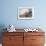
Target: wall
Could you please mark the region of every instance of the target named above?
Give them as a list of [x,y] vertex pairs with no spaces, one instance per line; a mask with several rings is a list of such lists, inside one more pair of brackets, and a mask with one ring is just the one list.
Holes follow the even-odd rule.
[[[10,24],[16,25],[14,26],[16,27],[20,28],[18,27],[23,28],[35,27],[39,27],[39,25],[44,28],[46,28],[46,24],[45,26],[46,22],[45,19],[46,21],[46,5],[45,7],[46,1],[44,0],[1,0],[1,11],[0,20],[0,24],[4,24],[6,26]],[[34,9],[34,19],[30,20],[18,20],[17,18],[17,13],[18,15],[17,10],[17,8],[20,7],[25,7],[23,6],[28,7],[33,7]]]

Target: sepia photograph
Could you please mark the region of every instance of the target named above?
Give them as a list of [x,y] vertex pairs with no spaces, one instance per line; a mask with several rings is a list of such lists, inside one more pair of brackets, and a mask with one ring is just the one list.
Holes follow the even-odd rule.
[[32,19],[34,15],[34,8],[28,7],[19,7],[18,10],[18,19]]

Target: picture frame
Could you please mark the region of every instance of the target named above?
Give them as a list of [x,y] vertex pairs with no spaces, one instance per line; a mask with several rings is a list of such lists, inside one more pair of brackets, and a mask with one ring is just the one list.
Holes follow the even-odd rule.
[[34,17],[34,8],[30,7],[18,7],[18,19],[33,19]]

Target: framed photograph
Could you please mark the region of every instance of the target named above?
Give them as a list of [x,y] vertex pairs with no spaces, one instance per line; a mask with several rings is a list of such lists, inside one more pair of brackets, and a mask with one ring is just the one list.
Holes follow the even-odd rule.
[[34,17],[34,8],[30,7],[19,7],[18,10],[18,19],[33,19]]

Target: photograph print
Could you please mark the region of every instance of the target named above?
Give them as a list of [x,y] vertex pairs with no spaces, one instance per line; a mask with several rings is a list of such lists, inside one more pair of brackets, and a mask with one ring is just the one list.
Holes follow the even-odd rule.
[[18,19],[32,19],[34,15],[34,8],[28,7],[19,7],[18,10]]

